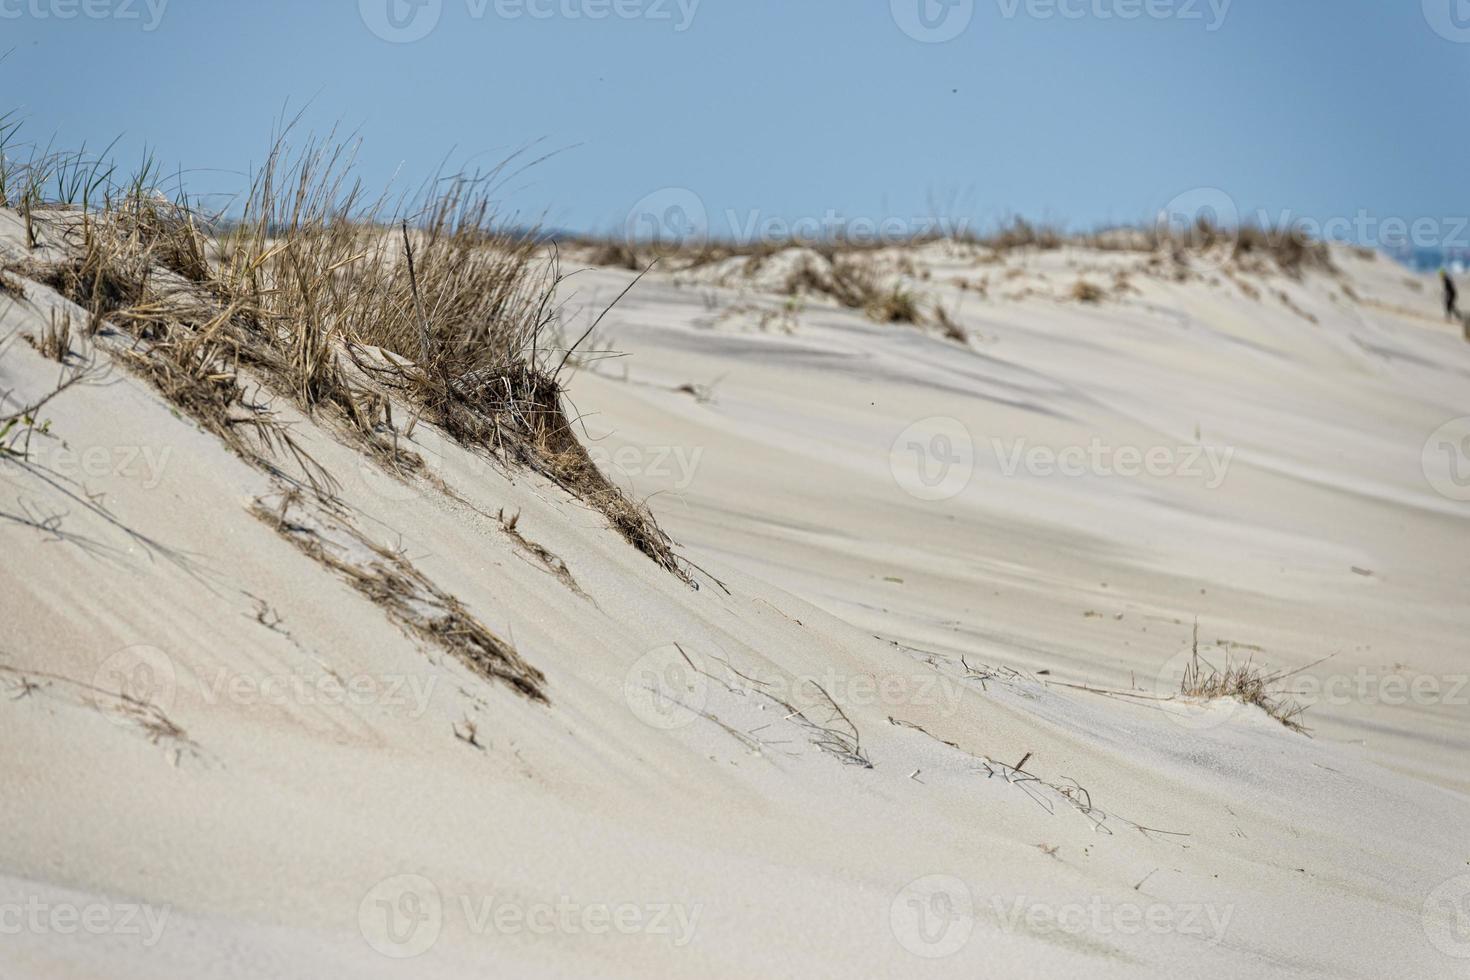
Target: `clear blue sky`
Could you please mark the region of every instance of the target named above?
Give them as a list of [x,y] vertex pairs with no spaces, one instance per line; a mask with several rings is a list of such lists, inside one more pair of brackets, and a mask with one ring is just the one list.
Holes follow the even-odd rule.
[[[534,140],[565,150],[507,188],[509,207],[567,229],[617,228],[636,201],[661,187],[690,187],[715,215],[756,210],[763,216],[918,217],[934,202],[982,222],[1014,212],[1081,225],[1143,219],[1189,187],[1222,187],[1246,210],[1291,208],[1306,215],[1453,216],[1470,210],[1470,129],[1464,124],[1470,67],[1470,22],[1451,19],[1453,1],[1381,0],[1233,0],[1220,20],[1210,0],[1060,0],[1072,17],[1035,0],[974,0],[968,27],[947,43],[921,43],[900,28],[919,0],[700,0],[685,30],[679,0],[442,0],[418,10],[403,0],[168,0],[154,30],[148,0],[0,0],[0,87],[5,105],[27,116],[29,137],[96,145],[121,134],[125,159],[146,140],[168,164],[189,167],[194,191],[236,189],[247,167],[260,161],[282,106],[303,107],[316,130],[339,120],[364,136],[363,172],[376,186],[399,168],[415,180],[429,175],[447,151],[489,163]],[[397,44],[378,37],[390,2],[410,28],[434,24],[422,39]],[[1130,3],[1172,15],[1120,19]],[[590,19],[615,2],[638,16]]]

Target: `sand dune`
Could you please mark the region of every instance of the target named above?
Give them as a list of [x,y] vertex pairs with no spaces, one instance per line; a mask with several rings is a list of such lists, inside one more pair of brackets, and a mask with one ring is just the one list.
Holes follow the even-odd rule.
[[[867,257],[959,327],[880,322],[818,294],[790,297],[782,287],[796,258],[655,269],[607,315],[594,343],[624,358],[584,357],[568,388],[581,439],[610,480],[650,506],[687,561],[694,588],[631,547],[600,512],[539,474],[469,451],[426,421],[398,434],[426,463],[417,475],[386,470],[330,422],[262,389],[258,395],[338,486],[330,507],[292,489],[305,474],[287,453],[265,465],[240,456],[129,369],[123,332],[72,336],[72,356],[109,369],[46,403],[24,458],[0,459],[1,601],[0,923],[5,977],[745,976],[1454,977],[1466,961],[1467,817],[1466,504],[1451,468],[1470,360],[1459,333],[1425,316],[1434,285],[1382,259],[1334,248],[1335,271],[1150,266],[1146,255],[1072,247],[1002,253],[938,242]],[[2,412],[50,392],[62,368],[22,338],[83,309],[14,270],[15,296],[0,294]],[[1253,704],[1177,696],[1197,626],[1200,653],[1288,673],[1280,692],[1307,707],[1299,733]],[[561,284],[573,337],[633,280],[630,270],[594,267]],[[21,219],[0,210],[0,259],[28,257]],[[1101,287],[1097,303],[1075,298],[1079,278]]]

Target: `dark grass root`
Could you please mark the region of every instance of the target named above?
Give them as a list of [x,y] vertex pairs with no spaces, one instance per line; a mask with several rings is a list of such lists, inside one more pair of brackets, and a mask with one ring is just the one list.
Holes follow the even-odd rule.
[[99,248],[88,246],[81,255],[52,262],[25,264],[20,271],[24,276],[50,288],[88,311],[91,318],[89,332],[94,334],[105,316],[141,304],[147,286],[148,268],[146,263],[135,263],[131,269],[111,258]]
[[422,400],[436,413],[440,425],[455,439],[466,444],[488,446],[505,458],[536,471],[603,513],[623,538],[663,568],[688,583],[693,579],[675,554],[672,540],[663,532],[648,509],[630,500],[600,472],[578,439],[562,405],[562,388],[554,378],[523,361],[495,369],[471,372],[427,392]]

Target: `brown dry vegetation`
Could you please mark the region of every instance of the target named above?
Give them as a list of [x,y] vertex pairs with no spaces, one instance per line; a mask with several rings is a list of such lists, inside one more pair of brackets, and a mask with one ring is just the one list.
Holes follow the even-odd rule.
[[[329,494],[335,484],[297,446],[286,427],[245,392],[260,383],[333,423],[336,430],[399,475],[419,469],[418,457],[397,444],[421,420],[435,424],[463,445],[536,470],[605,514],[617,531],[661,566],[688,581],[690,576],[647,509],[626,497],[599,472],[573,433],[558,378],[571,352],[560,346],[554,292],[560,277],[556,254],[533,235],[498,229],[491,200],[497,174],[451,176],[406,205],[367,195],[354,175],[347,147],[313,142],[294,154],[282,137],[254,177],[240,217],[211,237],[211,223],[185,201],[171,201],[152,188],[150,167],[124,187],[111,183],[111,169],[70,156],[42,156],[20,164],[0,153],[0,198],[19,204],[35,254],[17,271],[64,294],[88,312],[87,335],[117,331],[120,356],[180,408],[248,459],[284,479],[274,460],[284,451],[302,467],[313,491]],[[398,421],[393,420],[393,402],[408,406]],[[62,191],[50,200],[42,192],[52,185]]]
[[48,323],[39,337],[26,334],[26,339],[45,357],[64,364],[71,353],[71,317],[69,312],[53,310]]
[[1071,298],[1078,302],[1090,304],[1099,303],[1106,296],[1103,288],[1084,279],[1079,279],[1074,285],[1071,291]]
[[1257,706],[1288,728],[1298,732],[1307,732],[1299,719],[1305,710],[1303,706],[1285,696],[1279,691],[1281,682],[1297,672],[1270,672],[1256,665],[1249,659],[1244,662],[1232,661],[1227,651],[1223,668],[1217,668],[1200,655],[1197,623],[1194,630],[1191,660],[1182,675],[1180,693],[1184,696],[1207,701],[1222,697],[1235,699],[1243,703]]
[[962,344],[968,344],[968,335],[966,331],[942,305],[936,304],[934,310],[934,317],[942,335],[947,339]]
[[1261,274],[1279,273],[1296,280],[1309,271],[1332,274],[1337,271],[1326,243],[1312,239],[1297,227],[1253,224],[1225,227],[1203,219],[1183,230],[1164,224],[1116,227],[1087,233],[1068,232],[1059,226],[1035,223],[1017,216],[987,234],[967,232],[958,236],[917,235],[908,240],[875,242],[837,238],[817,243],[805,240],[742,242],[704,241],[643,246],[615,238],[573,238],[589,264],[643,270],[657,257],[662,268],[673,271],[687,270],[737,257],[745,257],[744,274],[755,274],[770,257],[793,248],[817,252],[822,262],[804,261],[790,275],[786,291],[827,294],[848,308],[863,310],[881,322],[908,322],[903,290],[885,296],[871,281],[872,252],[885,248],[911,248],[943,240],[970,251],[979,264],[1003,262],[1007,253],[1056,249],[1066,246],[1153,256],[1149,270],[1181,280],[1188,278],[1192,258],[1209,253],[1217,259],[1223,250],[1234,271]]
[[437,588],[405,555],[372,542],[330,508],[311,502],[293,488],[279,487],[277,500],[256,499],[250,512],[309,557],[323,565],[385,611],[387,617],[411,635],[451,653],[473,671],[501,681],[532,700],[545,702],[543,673],[525,661],[516,650],[485,627],[454,597]]
[[797,296],[815,293],[829,296],[844,307],[863,311],[870,319],[880,323],[919,323],[923,320],[916,297],[900,284],[884,285],[882,276],[870,260],[824,252],[819,263],[808,258],[802,260],[787,277],[785,290],[788,295]]

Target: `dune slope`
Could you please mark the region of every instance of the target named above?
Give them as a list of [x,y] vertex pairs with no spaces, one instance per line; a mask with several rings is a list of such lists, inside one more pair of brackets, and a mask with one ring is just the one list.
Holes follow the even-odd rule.
[[[106,372],[62,392],[39,411],[25,456],[0,459],[1,611],[0,924],[6,977],[629,976],[1454,976],[1470,947],[1453,914],[1466,893],[1466,693],[1465,504],[1435,491],[1422,460],[1431,433],[1461,412],[1470,352],[1449,329],[1414,313],[1431,289],[1385,262],[1342,252],[1337,276],[1133,275],[1133,290],[1084,305],[1068,293],[1077,276],[1111,277],[1129,257],[1069,249],[988,259],[938,244],[905,255],[913,288],[950,309],[965,342],[781,290],[738,267],[655,272],[609,315],[599,343],[634,356],[584,365],[569,388],[586,444],[612,480],[651,504],[692,566],[695,589],[636,551],[595,511],[549,482],[453,444],[425,422],[405,433],[428,472],[401,477],[363,455],[327,422],[259,393],[337,486],[330,506],[291,487],[302,471],[287,457],[272,472],[232,452],[127,367],[117,332],[71,338],[71,364],[93,359]],[[1308,671],[1306,735],[1236,700],[1188,701],[1169,688],[1197,621],[1204,652]],[[64,368],[23,339],[76,308],[45,286],[10,275],[20,295],[0,295],[0,385],[7,413],[50,392]],[[602,309],[634,274],[602,268],[566,283],[571,321]],[[1111,471],[1045,472],[1047,454],[1098,443]],[[1122,447],[1170,449],[1170,471],[1121,476]],[[1438,694],[1386,697],[1392,676],[1438,680]],[[0,211],[5,256],[24,254],[16,216]]]

